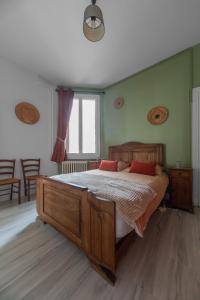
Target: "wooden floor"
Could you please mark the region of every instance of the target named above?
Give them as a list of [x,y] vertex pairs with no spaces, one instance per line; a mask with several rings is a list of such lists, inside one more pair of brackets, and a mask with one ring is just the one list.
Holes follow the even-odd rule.
[[121,262],[117,274],[118,280],[114,287],[109,285],[91,268],[87,259],[79,249],[48,225],[43,225],[36,217],[35,205],[33,201],[19,206],[1,207],[0,216],[0,300],[36,299],[41,300],[66,300],[70,299],[77,300],[183,300],[200,300],[200,210],[196,210],[195,215],[180,211],[168,209],[165,213],[156,212],[152,218],[145,235],[144,240],[138,237],[130,247],[128,252]]

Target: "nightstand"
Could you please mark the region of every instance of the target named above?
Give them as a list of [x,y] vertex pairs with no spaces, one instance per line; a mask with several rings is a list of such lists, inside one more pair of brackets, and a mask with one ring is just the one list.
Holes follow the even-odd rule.
[[94,161],[88,161],[88,170],[98,169],[100,164],[100,161],[98,160]]
[[192,191],[192,168],[169,168],[169,172],[171,191],[171,202],[172,206],[178,208],[186,210],[193,212]]

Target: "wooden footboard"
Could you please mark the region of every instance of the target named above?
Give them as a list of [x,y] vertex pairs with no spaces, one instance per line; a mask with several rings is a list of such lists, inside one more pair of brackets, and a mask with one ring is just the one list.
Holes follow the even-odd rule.
[[115,219],[115,203],[110,201],[105,201],[97,199],[93,194],[89,192],[87,188],[63,183],[47,178],[39,178],[37,181],[37,210],[38,214],[43,221],[50,224],[72,241],[83,250],[91,261],[96,270],[103,273],[111,282],[115,281],[116,258],[115,247],[116,238]]

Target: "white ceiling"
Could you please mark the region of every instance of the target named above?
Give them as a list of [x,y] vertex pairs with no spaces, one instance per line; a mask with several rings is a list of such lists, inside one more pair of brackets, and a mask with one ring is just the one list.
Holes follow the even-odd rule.
[[36,73],[51,83],[60,84],[67,86],[104,88],[162,60],[184,49],[200,42],[200,0],[101,0],[97,1],[103,12],[106,30],[103,40],[97,43],[92,43],[86,40],[82,32],[82,24],[84,8],[91,2],[88,0],[0,0],[0,56],[13,61],[24,67]]

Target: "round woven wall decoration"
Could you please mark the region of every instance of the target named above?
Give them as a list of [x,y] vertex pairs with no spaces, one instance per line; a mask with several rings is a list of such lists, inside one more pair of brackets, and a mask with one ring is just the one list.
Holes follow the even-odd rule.
[[153,108],[149,111],[149,112],[147,116],[148,121],[152,124],[155,125],[159,125],[165,122],[168,118],[169,112],[167,108],[162,106],[158,106]]
[[119,108],[123,107],[124,103],[124,98],[123,97],[119,97],[115,99],[114,103],[114,107],[118,109],[121,109]]
[[37,108],[33,105],[29,103],[25,102],[20,102],[22,103],[17,104],[15,108],[15,112],[18,119],[24,123],[32,125],[33,124],[37,123],[40,118],[40,114]]

